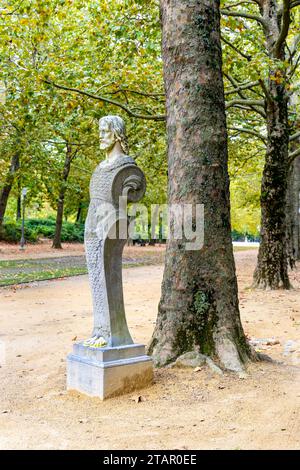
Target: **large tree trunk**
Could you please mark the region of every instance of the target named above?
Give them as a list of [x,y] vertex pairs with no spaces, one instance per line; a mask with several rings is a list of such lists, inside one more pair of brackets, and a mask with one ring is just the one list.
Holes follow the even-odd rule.
[[66,185],[70,170],[72,158],[73,158],[72,153],[71,146],[67,145],[67,148],[65,158],[64,167],[62,175],[62,180],[57,203],[56,226],[55,230],[55,234],[53,240],[52,248],[58,249],[62,249],[61,240],[61,233],[63,220],[64,202],[67,185]]
[[[184,352],[197,350],[218,360],[223,367],[232,370],[241,370],[243,364],[252,354],[244,334],[240,320],[235,269],[231,237],[229,195],[229,181],[227,169],[227,138],[223,87],[221,67],[219,0],[190,1],[180,0],[161,1],[161,8],[163,35],[163,54],[167,115],[169,185],[168,190],[169,204],[204,204],[204,245],[202,249],[187,251],[184,240],[168,239],[162,291],[156,326],[149,348],[156,365],[163,366],[173,361]],[[175,222],[171,214],[171,227]]]
[[[286,215],[286,201],[287,193],[289,138],[288,113],[288,97],[285,80],[282,70],[274,68],[270,70],[265,102],[267,121],[267,133],[268,141],[261,188],[261,241],[258,254],[257,265],[254,274],[254,287],[266,289],[290,288],[288,273],[288,255]],[[271,58],[285,61],[285,46],[283,41],[280,47],[276,47],[277,42],[280,38],[281,32],[281,25],[278,19],[279,5],[273,0],[265,0],[261,5],[260,10],[266,24],[264,30],[268,52]]]
[[11,160],[9,171],[5,179],[4,184],[0,193],[0,226],[2,225],[6,209],[9,196],[14,182],[15,176],[16,173],[19,168],[19,154],[14,154]]

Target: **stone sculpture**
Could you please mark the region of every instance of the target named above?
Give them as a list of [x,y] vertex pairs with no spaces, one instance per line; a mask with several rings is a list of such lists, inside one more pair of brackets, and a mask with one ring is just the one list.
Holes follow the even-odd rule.
[[[85,247],[89,277],[92,293],[94,317],[94,328],[91,339],[84,344],[89,344],[114,346],[132,344],[133,342],[127,327],[124,308],[122,282],[122,252],[127,239],[127,224],[126,207],[120,207],[120,198],[125,197],[128,202],[137,202],[143,195],[145,191],[145,179],[143,174],[131,157],[127,155],[127,144],[124,124],[121,118],[117,116],[106,116],[99,121],[100,148],[106,151],[107,158],[98,165],[92,176],[90,186],[90,203],[85,228]],[[120,237],[120,228],[125,229],[122,239]]]
[[145,349],[143,345],[134,344],[128,329],[124,308],[122,278],[122,252],[127,240],[127,227],[129,222],[126,211],[127,202],[137,202],[144,194],[146,185],[144,174],[128,154],[124,121],[118,116],[104,116],[99,122],[100,148],[106,152],[106,159],[97,166],[92,176],[90,184],[90,202],[85,227],[85,248],[93,305],[94,326],[91,338],[74,345],[73,354],[68,356],[68,388],[73,388],[103,398],[145,385],[152,380],[152,366],[151,359],[145,355]]

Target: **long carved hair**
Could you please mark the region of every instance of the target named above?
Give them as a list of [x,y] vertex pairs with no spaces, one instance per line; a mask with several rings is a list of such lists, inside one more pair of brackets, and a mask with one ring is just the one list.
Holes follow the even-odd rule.
[[103,123],[109,124],[108,125],[110,130],[113,131],[116,138],[120,143],[123,152],[127,155],[128,153],[128,143],[126,133],[126,128],[125,123],[122,118],[116,115],[109,115],[102,117],[99,121],[99,126]]

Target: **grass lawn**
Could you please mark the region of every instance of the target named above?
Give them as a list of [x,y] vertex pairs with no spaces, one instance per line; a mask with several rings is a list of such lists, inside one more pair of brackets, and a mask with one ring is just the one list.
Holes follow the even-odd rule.
[[[87,269],[84,255],[77,255],[75,256],[68,256],[51,258],[47,258],[14,260],[4,260],[0,261],[0,287],[3,286],[60,278],[87,274]],[[156,264],[161,264],[164,260],[164,250],[159,250],[151,249],[143,252],[141,248],[140,251],[134,253],[134,256],[125,257],[123,261],[123,267],[131,267]],[[234,246],[234,252],[250,250],[256,249],[258,247],[252,247]]]

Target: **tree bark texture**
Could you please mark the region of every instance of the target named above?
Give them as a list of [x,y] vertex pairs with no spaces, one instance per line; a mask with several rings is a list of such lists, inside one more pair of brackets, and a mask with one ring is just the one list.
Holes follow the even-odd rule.
[[[259,249],[257,264],[254,274],[254,287],[266,289],[290,288],[288,273],[288,252],[286,218],[286,204],[287,192],[289,141],[288,110],[288,98],[285,80],[282,70],[274,68],[269,71],[268,86],[268,95],[265,100],[265,104],[267,120],[267,147],[261,189],[261,241]],[[264,0],[261,4],[261,12],[266,24],[264,30],[269,57],[285,60],[284,43],[278,50],[275,46],[281,31],[281,26],[278,20],[278,3],[273,0]]]
[[[224,367],[231,370],[241,370],[245,361],[250,358],[252,353],[244,334],[240,320],[235,269],[231,237],[229,191],[229,181],[227,167],[227,138],[221,56],[219,0],[161,0],[163,43],[164,79],[166,92],[169,178],[168,192],[169,204],[204,204],[204,246],[201,250],[187,251],[183,240],[168,239],[161,297],[156,325],[149,349],[157,366],[162,366],[172,362],[184,352],[196,350],[214,358]],[[175,220],[170,217],[171,226]]]
[[299,248],[299,204],[300,182],[300,159],[299,157],[292,162],[289,171],[288,183],[287,196],[287,231],[288,251],[288,255],[289,265],[293,270],[300,255]]

